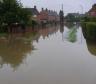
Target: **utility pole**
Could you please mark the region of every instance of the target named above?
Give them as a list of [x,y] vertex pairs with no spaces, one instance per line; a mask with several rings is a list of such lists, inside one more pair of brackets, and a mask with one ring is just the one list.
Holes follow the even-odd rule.
[[59,13],[60,19],[60,23],[63,23],[64,21],[64,14],[63,9],[63,5],[62,3],[62,8]]
[[62,5],[62,12],[63,10],[63,3]]

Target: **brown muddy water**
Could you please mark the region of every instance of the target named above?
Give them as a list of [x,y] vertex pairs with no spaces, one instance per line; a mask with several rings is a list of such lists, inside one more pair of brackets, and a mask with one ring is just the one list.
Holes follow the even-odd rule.
[[66,26],[63,27],[63,25],[61,26],[58,25],[56,26],[45,27],[40,29],[35,33],[17,34],[13,34],[4,36],[0,36],[0,84],[96,84],[96,59],[95,55],[96,51],[96,45],[88,42],[87,43],[83,36],[81,27],[77,25],[71,26],[66,25]]

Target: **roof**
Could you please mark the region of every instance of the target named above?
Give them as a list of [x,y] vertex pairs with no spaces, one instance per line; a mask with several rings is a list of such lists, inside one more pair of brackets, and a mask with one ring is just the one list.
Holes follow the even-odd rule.
[[57,16],[58,15],[57,12],[53,11],[48,11],[48,15]]
[[56,11],[48,10],[43,10],[39,13],[44,13],[49,15],[50,16],[58,16],[57,12]]
[[32,15],[38,15],[39,13],[37,9],[35,8],[23,8],[29,11]]
[[89,11],[88,10],[89,13],[94,11],[95,13],[96,11],[96,5],[95,3]]

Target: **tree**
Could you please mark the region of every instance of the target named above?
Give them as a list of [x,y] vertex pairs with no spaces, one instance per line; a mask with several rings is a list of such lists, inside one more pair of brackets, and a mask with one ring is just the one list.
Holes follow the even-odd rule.
[[0,22],[1,26],[7,24],[8,26],[13,23],[22,23],[27,24],[29,20],[29,15],[28,17],[29,12],[26,10],[22,8],[22,3],[21,5],[20,1],[14,0],[0,0]]
[[71,22],[76,22],[80,21],[80,15],[77,13],[71,13],[67,14],[68,15],[64,18],[68,21]]

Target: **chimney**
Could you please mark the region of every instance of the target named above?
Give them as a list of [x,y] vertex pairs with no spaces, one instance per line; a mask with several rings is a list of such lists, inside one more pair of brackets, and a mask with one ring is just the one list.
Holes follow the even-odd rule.
[[95,9],[96,8],[96,4],[95,4],[91,7]]
[[34,8],[35,9],[37,9],[35,5]]
[[47,7],[46,10],[47,11],[48,11]]
[[44,8],[42,8],[42,11],[44,11]]

